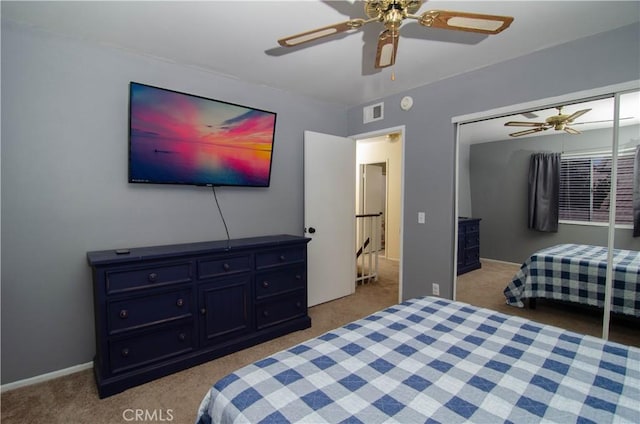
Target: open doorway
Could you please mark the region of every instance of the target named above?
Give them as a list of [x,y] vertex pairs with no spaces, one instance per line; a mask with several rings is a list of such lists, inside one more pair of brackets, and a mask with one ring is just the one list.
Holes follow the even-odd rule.
[[374,218],[376,223],[375,240],[373,244],[377,249],[377,256],[379,260],[379,277],[394,279],[396,297],[401,301],[401,234],[402,200],[403,148],[403,139],[402,128],[396,128],[377,133],[354,136],[356,143],[356,213],[360,215],[379,215]]
[[357,138],[356,152],[357,172],[356,190],[357,196],[355,200],[357,213],[365,214],[382,212],[381,227],[381,244],[384,248],[384,258],[400,261],[402,192],[402,136],[400,132],[395,131],[390,133],[367,138]]
[[377,228],[375,229],[376,239],[374,242],[375,247],[380,255],[386,257],[385,250],[385,238],[387,198],[387,162],[378,162],[376,163],[359,163],[358,167],[359,187],[357,187],[357,195],[356,210],[357,216],[370,215],[378,215],[375,221]]

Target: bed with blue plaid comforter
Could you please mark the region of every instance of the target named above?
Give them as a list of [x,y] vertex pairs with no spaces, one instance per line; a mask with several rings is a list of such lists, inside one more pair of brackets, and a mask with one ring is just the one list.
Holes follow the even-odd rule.
[[206,395],[199,408],[197,423],[367,423],[530,423],[536,422],[581,423],[640,423],[640,349],[614,343],[457,302],[433,297],[411,299],[249,365],[219,380]]
[[[507,304],[524,308],[523,299],[545,298],[573,302],[604,308],[606,270],[607,266],[607,247],[573,244],[562,244],[538,251],[529,257],[523,264],[512,280],[504,290]],[[613,249],[613,277],[612,312],[640,317],[640,252],[628,250]]]

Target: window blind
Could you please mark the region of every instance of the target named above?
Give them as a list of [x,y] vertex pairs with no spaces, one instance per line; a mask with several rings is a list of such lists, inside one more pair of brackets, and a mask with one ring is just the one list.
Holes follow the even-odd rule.
[[[559,219],[570,221],[595,222],[608,222],[609,218],[612,158],[610,154],[601,154],[601,155],[562,157],[561,162],[560,195],[560,202]],[[633,194],[633,154],[619,154],[618,159],[618,168],[616,214],[616,224],[633,224],[632,200]]]

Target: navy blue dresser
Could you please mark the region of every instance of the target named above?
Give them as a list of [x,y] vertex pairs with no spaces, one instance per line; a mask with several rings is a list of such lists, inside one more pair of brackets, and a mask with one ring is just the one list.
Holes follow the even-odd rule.
[[96,346],[94,372],[100,398],[109,396],[126,389],[294,331],[310,327],[307,304],[307,238],[288,235],[278,235],[233,240],[134,248],[124,253],[113,250],[88,252],[87,256],[93,275]]
[[480,219],[474,218],[458,217],[458,238],[457,261],[457,275],[459,275],[481,268],[480,255]]

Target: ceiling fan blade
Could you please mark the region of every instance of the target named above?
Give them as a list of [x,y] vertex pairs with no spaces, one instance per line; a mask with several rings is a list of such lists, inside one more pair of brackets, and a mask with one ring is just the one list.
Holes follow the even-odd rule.
[[299,45],[303,43],[310,42],[325,37],[353,29],[359,29],[365,24],[373,21],[374,20],[352,19],[351,20],[323,27],[286,37],[279,39],[278,42],[282,47],[291,47]]
[[515,137],[531,134],[545,130],[547,128],[545,128],[539,127],[541,128],[537,128],[521,131],[509,134],[510,136]]
[[418,17],[420,24],[428,27],[448,29],[483,33],[488,34],[496,34],[508,28],[514,19],[513,17],[450,11],[431,10],[424,13]]
[[514,121],[510,121],[503,124],[506,126],[512,126],[533,127],[541,127],[547,124],[544,122],[532,122]]
[[583,109],[585,110],[580,110],[576,112],[569,116],[566,120],[567,123],[570,123],[579,117],[586,113],[590,111],[592,109]]
[[564,129],[564,131],[570,134],[574,135],[581,134],[581,132],[569,127],[565,126]]
[[395,31],[386,30],[379,34],[376,56],[375,68],[384,68],[393,65],[395,62],[399,38],[399,33]]
[[[610,119],[606,120],[599,120],[589,121],[575,122],[570,123],[575,126],[576,125],[595,124],[609,122],[613,122],[613,119]],[[634,117],[625,117],[623,118],[619,118],[619,121],[621,121],[630,119],[634,119]]]

